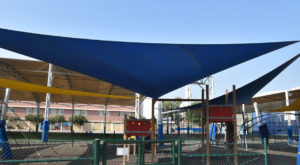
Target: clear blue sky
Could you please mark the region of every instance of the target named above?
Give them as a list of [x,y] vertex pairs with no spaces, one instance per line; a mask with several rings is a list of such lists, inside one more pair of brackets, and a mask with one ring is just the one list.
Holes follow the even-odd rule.
[[[300,40],[300,1],[281,1],[267,0],[263,1],[259,0],[243,1],[212,1],[208,2],[175,0],[127,1],[122,0],[118,1],[63,1],[59,0],[43,1],[25,0],[27,1],[0,1],[0,28],[3,28],[38,33],[83,38],[109,40],[147,42],[176,43],[243,43],[266,42],[296,40]],[[215,75],[215,94],[220,95],[224,93],[225,89],[231,89],[233,84],[237,84],[237,88],[255,79],[271,70],[286,61],[300,52],[300,42],[293,45],[271,53],[226,70]],[[300,58],[288,68],[260,92],[287,89],[300,86]],[[17,55],[0,49],[0,57],[21,58]],[[169,97],[184,96],[183,89],[181,89],[164,96]],[[197,99],[200,95],[200,88],[194,85],[192,88],[193,97]]]

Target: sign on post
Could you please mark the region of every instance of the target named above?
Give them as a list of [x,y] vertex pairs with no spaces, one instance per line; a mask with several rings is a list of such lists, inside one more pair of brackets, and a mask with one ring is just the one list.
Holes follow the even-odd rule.
[[118,146],[116,155],[119,156],[125,156],[129,155],[129,151],[128,153],[129,149],[127,148],[121,148],[119,147]]

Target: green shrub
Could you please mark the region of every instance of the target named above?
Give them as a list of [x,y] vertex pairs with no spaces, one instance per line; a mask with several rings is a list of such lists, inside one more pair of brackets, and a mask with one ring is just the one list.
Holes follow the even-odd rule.
[[19,121],[20,119],[21,118],[17,117],[13,116],[15,117],[8,117],[8,120],[11,121]]
[[[73,124],[83,125],[85,123],[89,121],[83,116],[81,115],[76,115],[74,116],[73,117]],[[73,116],[69,117],[69,122],[72,122],[72,117]]]
[[32,114],[28,114],[30,115],[26,115],[25,118],[26,121],[38,122],[42,122],[44,119],[43,115],[41,114],[37,115],[39,114],[34,115]]
[[57,116],[49,118],[49,122],[52,124],[58,123],[65,122],[65,117],[62,115],[57,115]]

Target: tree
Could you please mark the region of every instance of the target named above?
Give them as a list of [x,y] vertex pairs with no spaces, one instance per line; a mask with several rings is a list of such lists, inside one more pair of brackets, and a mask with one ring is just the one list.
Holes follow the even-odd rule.
[[[83,116],[81,115],[76,115],[74,116],[73,117],[73,123],[75,124],[82,125],[87,122],[89,121]],[[69,122],[72,122],[72,117],[73,116],[69,117]]]
[[8,117],[8,120],[11,121],[19,121],[21,119],[18,117],[12,116],[14,117]]
[[[201,125],[201,119],[202,121],[201,116],[201,112],[197,113],[198,114],[192,113],[190,110],[190,122],[193,123]],[[186,112],[185,119],[186,120],[188,120],[188,112]],[[199,103],[201,102],[194,102],[190,105],[194,105]]]
[[[180,107],[181,101],[164,101],[162,107],[162,111],[166,111],[176,109]],[[175,99],[182,99],[180,97],[176,97]]]
[[62,115],[57,115],[54,117],[49,118],[49,122],[52,124],[58,123],[65,122],[65,117]]
[[26,121],[38,122],[42,122],[44,119],[43,115],[42,114],[38,114],[34,115],[32,114],[28,114],[30,115],[26,115],[25,118]]

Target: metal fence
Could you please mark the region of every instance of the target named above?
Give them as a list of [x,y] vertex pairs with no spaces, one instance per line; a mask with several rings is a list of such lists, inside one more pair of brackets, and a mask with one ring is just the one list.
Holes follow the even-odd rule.
[[78,142],[74,143],[68,142],[25,142],[0,142],[1,147],[0,162],[1,164],[16,163],[30,163],[43,164],[46,162],[61,162],[58,164],[91,164],[94,162],[95,165],[99,163],[99,140],[96,139],[92,142]]
[[[262,143],[259,138],[253,142],[248,142],[246,147],[242,143],[237,145],[237,152],[233,152],[233,144],[226,144],[210,142],[209,151],[207,153],[206,146],[202,146],[202,142],[198,140],[167,139],[161,140],[103,140],[102,146],[98,140],[94,140],[93,142],[77,142],[73,143],[69,142],[49,142],[45,143],[37,142],[20,142],[0,143],[2,147],[0,157],[0,164],[15,163],[30,163],[43,164],[46,162],[56,162],[56,164],[68,164],[121,165],[129,164],[148,165],[173,165],[204,164],[208,165],[221,164],[261,164],[265,165],[269,163],[274,164],[284,164],[284,162],[275,162],[269,159],[277,158],[277,156],[271,157],[268,152],[269,145],[268,147],[266,140]],[[10,146],[11,153],[7,155],[7,146]],[[270,145],[272,150],[274,146]]]
[[209,150],[206,147],[206,143],[203,148],[201,141],[193,141],[189,140],[187,141],[183,140],[179,140],[177,146],[178,144],[178,165],[185,164],[204,164],[208,165],[209,164],[213,165],[218,164],[224,164],[228,165],[241,164],[264,164],[264,165],[268,164],[267,160],[268,156],[267,143],[262,144],[261,140],[256,143],[248,143],[247,149],[243,144],[237,144],[237,152],[234,152],[233,148],[234,144],[227,144],[225,143],[221,144],[217,144],[210,142]]
[[[153,164],[160,165],[158,164],[169,165],[176,165],[176,157],[175,153],[176,141],[174,140],[103,140],[102,159],[102,165],[106,165],[135,164],[141,165],[146,164]],[[150,149],[153,147],[153,150]]]

